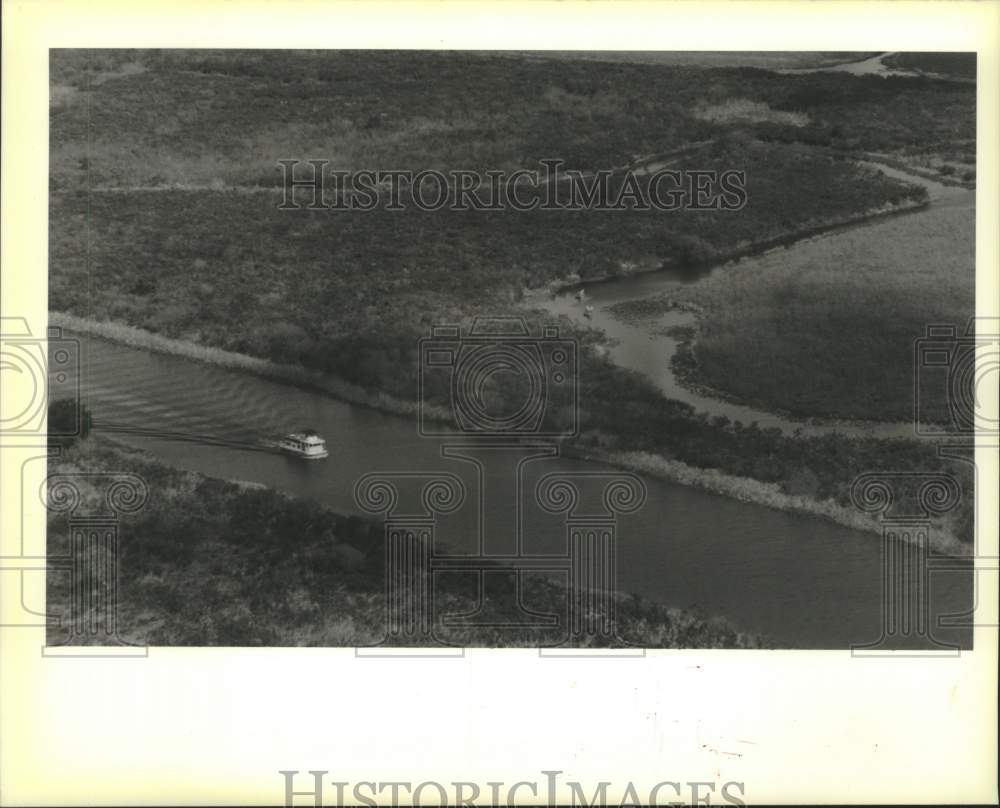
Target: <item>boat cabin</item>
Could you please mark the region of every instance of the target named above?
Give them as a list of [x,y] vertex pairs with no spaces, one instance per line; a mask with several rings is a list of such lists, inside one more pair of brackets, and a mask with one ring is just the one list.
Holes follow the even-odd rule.
[[279,441],[279,448],[301,457],[308,459],[319,459],[327,457],[329,453],[324,439],[311,429],[287,435]]

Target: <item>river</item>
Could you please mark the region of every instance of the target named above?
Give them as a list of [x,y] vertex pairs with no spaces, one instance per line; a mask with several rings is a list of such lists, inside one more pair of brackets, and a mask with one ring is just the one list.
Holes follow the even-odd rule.
[[599,329],[608,337],[605,349],[615,363],[646,375],[669,398],[685,402],[712,417],[723,417],[746,424],[757,422],[758,426],[811,436],[838,433],[852,437],[911,438],[915,435],[912,422],[848,422],[817,419],[798,419],[764,409],[730,401],[684,384],[673,371],[671,361],[678,348],[678,341],[669,331],[676,327],[696,327],[697,317],[689,310],[674,309],[657,316],[629,319],[615,312],[614,305],[635,300],[650,300],[675,291],[679,286],[696,283],[712,273],[734,272],[765,277],[772,269],[788,265],[800,255],[824,247],[821,243],[863,229],[873,239],[890,239],[894,216],[923,217],[943,209],[960,208],[974,216],[975,190],[943,184],[926,177],[873,161],[863,161],[861,165],[880,171],[890,177],[922,186],[928,191],[929,206],[914,211],[885,216],[830,229],[820,234],[735,261],[689,269],[664,269],[584,285],[585,301],[577,300],[577,287],[568,288],[552,297],[540,294],[528,299],[527,304],[570,319],[579,324]]
[[[461,476],[470,492],[478,491],[473,465],[441,456],[442,441],[417,435],[415,420],[350,405],[321,394],[188,359],[130,348],[92,337],[82,337],[81,391],[100,431],[147,450],[167,463],[211,476],[252,481],[315,500],[339,512],[359,512],[352,496],[356,480],[373,471],[449,470]],[[647,477],[646,505],[619,520],[618,587],[672,607],[696,607],[709,616],[725,616],[740,629],[766,633],[778,647],[843,649],[879,638],[881,613],[880,538],[874,534],[860,533],[817,518],[786,513]],[[261,437],[311,425],[327,438],[332,454],[328,460],[308,463],[260,449]],[[960,613],[971,607],[972,573],[968,568],[932,574],[931,609],[933,615]],[[566,540],[562,521],[528,502],[524,508],[525,553],[563,552]],[[473,502],[441,520],[438,535],[458,552],[474,551],[478,533],[476,506]],[[512,503],[508,497],[488,497],[485,509],[487,552],[503,551],[510,543]],[[599,470],[595,463],[549,457],[527,464],[525,491],[530,492],[539,476],[554,471]],[[970,630],[937,630],[936,637],[971,648]],[[488,486],[504,485],[506,481],[487,472]]]
[[864,75],[897,76],[912,77],[916,75],[915,71],[894,69],[886,65],[883,60],[887,57],[892,56],[893,52],[883,52],[867,59],[831,65],[805,68],[791,68],[779,69],[774,72],[791,75],[827,72],[841,72],[859,76]]

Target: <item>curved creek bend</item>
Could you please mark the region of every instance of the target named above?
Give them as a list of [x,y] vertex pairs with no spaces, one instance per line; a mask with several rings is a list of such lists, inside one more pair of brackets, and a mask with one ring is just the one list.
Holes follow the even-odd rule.
[[[807,250],[817,242],[837,239],[863,228],[873,236],[891,226],[896,216],[920,217],[930,210],[958,207],[973,209],[976,191],[948,185],[883,164],[869,161],[862,163],[893,178],[921,185],[928,191],[930,206],[910,212],[903,212],[843,226],[744,258],[694,270],[664,269],[574,286],[551,296],[536,293],[526,304],[543,309],[554,315],[567,317],[578,324],[598,329],[607,336],[606,351],[616,364],[642,373],[655,383],[666,397],[688,403],[698,411],[747,424],[756,421],[760,428],[777,428],[789,434],[799,430],[804,435],[819,435],[836,432],[849,436],[889,438],[914,437],[913,423],[826,421],[822,419],[799,419],[756,407],[730,401],[684,385],[671,368],[671,360],[678,348],[678,340],[666,332],[675,327],[696,327],[697,317],[692,311],[675,308],[660,315],[628,320],[612,310],[616,304],[668,295],[680,286],[695,283],[713,273],[764,273],[795,260],[797,252]],[[582,288],[586,299],[582,303],[575,295]]]

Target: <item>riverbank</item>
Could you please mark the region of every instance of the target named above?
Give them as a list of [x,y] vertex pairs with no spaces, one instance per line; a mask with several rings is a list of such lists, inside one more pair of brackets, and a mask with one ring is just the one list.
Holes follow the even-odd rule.
[[975,179],[963,179],[920,166],[888,154],[876,153],[863,153],[857,157],[863,162],[892,169],[909,176],[947,187],[958,188],[970,191],[974,191],[976,187]]
[[[787,432],[812,433],[817,430],[840,433],[847,437],[869,437],[902,438],[917,441],[927,441],[914,428],[913,421],[881,422],[857,418],[852,419],[819,416],[812,413],[806,414],[785,409],[763,400],[749,400],[706,383],[699,374],[696,346],[703,320],[709,315],[705,308],[689,301],[676,299],[669,293],[663,293],[657,297],[622,301],[608,306],[607,310],[612,317],[633,327],[646,329],[650,335],[671,337],[675,344],[674,352],[667,358],[673,377],[681,388],[703,402],[708,400],[759,413],[758,421],[771,426],[771,420],[786,422],[780,427]],[[691,315],[691,319],[682,324],[658,328],[656,321],[671,312],[683,312]]]
[[[726,619],[704,616],[693,610],[672,608],[622,592],[616,600],[613,637],[569,636],[564,621],[543,629],[510,625],[520,603],[558,618],[567,614],[567,587],[540,575],[523,576],[522,586],[493,589],[494,598],[479,605],[474,581],[460,571],[434,581],[434,633],[386,638],[384,530],[376,520],[342,515],[312,501],[263,487],[232,482],[173,467],[139,449],[110,447],[101,437],[80,442],[51,461],[50,473],[74,475],[85,499],[100,498],[90,474],[136,474],[146,481],[149,495],[142,509],[124,518],[120,526],[118,625],[121,639],[140,645],[193,646],[384,646],[561,647],[760,648],[771,645],[763,635],[736,630]],[[71,583],[68,576],[50,572],[47,599],[49,612],[70,614]],[[49,519],[49,553],[58,553],[66,540],[65,515],[52,514]],[[480,624],[456,629],[439,622],[443,614],[472,613],[481,605]],[[48,639],[51,645],[66,641],[59,627],[52,627]],[[289,551],[289,536],[295,536],[295,548]]]
[[[337,379],[324,378],[305,369],[164,337],[136,328],[113,323],[103,323],[52,311],[49,324],[61,327],[71,333],[86,334],[139,349],[168,354],[244,372],[318,391],[349,403],[400,416],[411,417],[417,412],[417,403],[368,392]],[[807,514],[870,533],[882,530],[877,522],[866,518],[855,510],[826,499],[783,493],[778,485],[722,472],[716,469],[698,467],[653,453],[637,451],[606,451],[577,442],[562,445],[564,455],[648,474],[677,484],[695,487],[742,501],[761,505],[785,512]],[[969,551],[956,537],[939,530],[933,533],[935,547],[944,552],[960,555]],[[435,415],[445,419],[449,414],[442,408],[432,408]]]
[[[630,278],[623,278],[608,296],[607,313],[630,329],[609,328],[608,320],[595,311],[592,321],[631,339],[644,335],[672,337],[666,348],[671,373],[658,381],[667,396],[686,401],[700,411],[810,434],[818,429],[886,437],[913,437],[912,412],[911,344],[931,322],[965,322],[972,310],[974,194],[968,184],[936,177],[880,155],[864,154],[861,164],[924,188],[929,201],[903,218],[874,216],[845,228],[832,228],[780,247],[690,272],[690,277],[637,282],[629,295]],[[842,269],[856,266],[881,293],[873,298],[902,300],[891,327],[883,327],[884,313],[859,291]],[[943,420],[948,417],[939,394],[921,397],[921,410],[927,420]],[[660,321],[670,310],[692,311],[696,319],[664,334]],[[827,312],[824,301],[836,299],[855,301],[838,313]],[[594,294],[599,309],[602,295]]]
[[[798,513],[820,518],[862,532],[882,534],[883,526],[877,517],[862,512],[855,508],[843,506],[830,499],[822,500],[811,497],[786,493],[776,484],[726,474],[713,469],[700,469],[655,454],[643,452],[606,452],[573,448],[567,455],[585,460],[603,463],[619,468],[663,479],[676,484],[692,486],[740,501],[764,506],[787,513]],[[969,557],[972,548],[939,526],[935,526],[930,533],[930,545],[937,552],[956,557]]]
[[613,282],[639,275],[680,270],[694,274],[712,268],[738,264],[741,260],[763,255],[773,250],[778,250],[841,230],[865,225],[874,221],[917,212],[927,208],[931,202],[925,199],[908,201],[897,205],[888,204],[851,216],[839,217],[820,223],[794,229],[778,236],[750,243],[739,244],[734,249],[719,253],[706,259],[681,265],[674,261],[667,261],[643,264],[635,263],[623,264],[620,272],[603,274],[585,279],[572,275],[551,282],[545,286],[524,290],[524,302],[529,304],[539,297],[572,292],[592,286]]
[[[860,213],[837,217],[821,222],[800,226],[772,238],[742,243],[731,250],[722,252],[703,260],[682,265],[670,260],[646,264],[630,263],[622,264],[620,272],[602,274],[585,280],[575,275],[556,280],[543,287],[525,290],[526,297],[566,293],[589,286],[612,282],[637,275],[682,270],[693,275],[712,268],[738,264],[741,260],[761,255],[849,228],[862,226],[898,215],[920,212],[931,205],[930,193],[935,185],[974,191],[975,184],[914,167],[890,155],[866,152],[846,154],[832,149],[824,149],[822,153],[839,160],[848,160],[883,172],[923,188],[928,195],[922,199],[908,200],[899,204],[888,204],[869,209]],[[628,167],[634,171],[650,170],[650,161],[664,158],[665,154],[641,159]]]
[[[418,413],[418,402],[403,400],[384,393],[374,393],[342,379],[310,370],[298,365],[285,364],[249,355],[163,336],[143,329],[118,323],[92,320],[67,313],[54,311],[49,313],[49,324],[70,332],[97,337],[138,349],[178,356],[235,370],[245,371],[270,379],[322,392],[349,403],[365,406],[396,415],[412,416]],[[443,408],[428,404],[422,407],[426,417],[441,420],[450,420],[450,414]]]

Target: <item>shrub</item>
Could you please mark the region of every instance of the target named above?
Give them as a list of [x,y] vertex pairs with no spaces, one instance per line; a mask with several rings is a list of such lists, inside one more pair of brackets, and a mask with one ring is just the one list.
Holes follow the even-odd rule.
[[64,447],[72,446],[78,439],[85,440],[90,434],[92,427],[92,417],[89,409],[83,403],[71,398],[63,398],[50,403],[48,410],[48,424],[49,442],[54,445],[60,445]]

